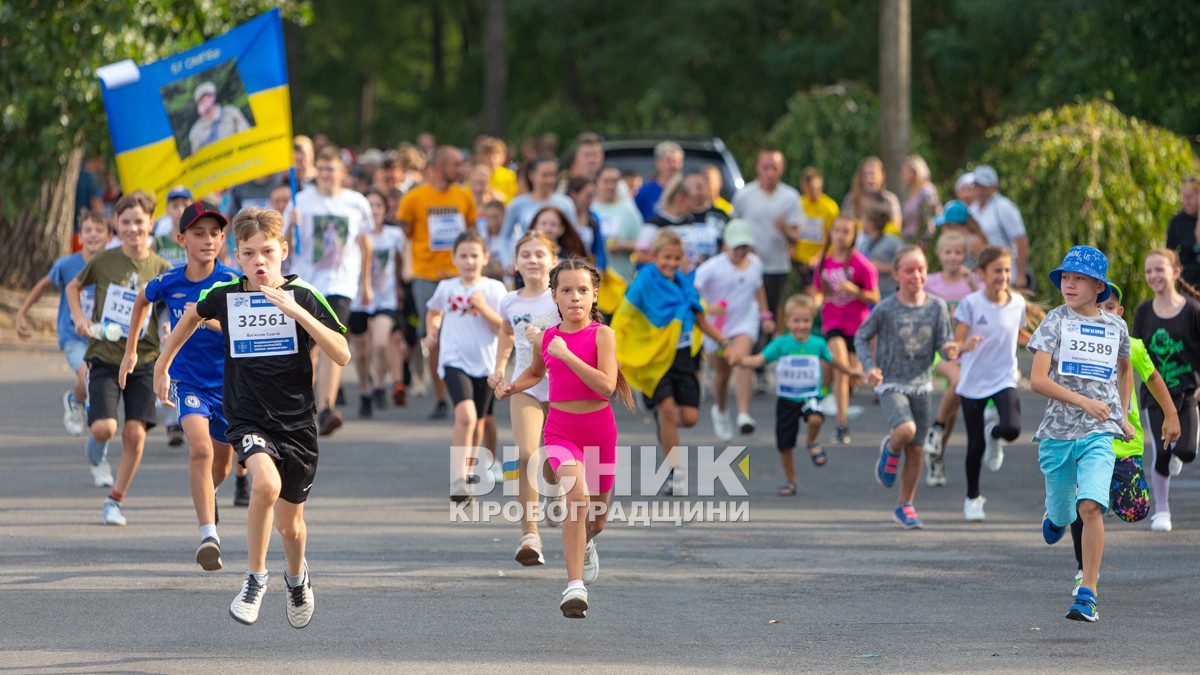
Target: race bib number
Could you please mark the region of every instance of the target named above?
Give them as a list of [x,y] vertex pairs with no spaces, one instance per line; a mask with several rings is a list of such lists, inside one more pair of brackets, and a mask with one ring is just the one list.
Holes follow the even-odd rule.
[[818,357],[809,355],[783,356],[776,365],[777,396],[791,398],[811,398],[819,396],[822,376],[820,361]]
[[1065,321],[1063,325],[1063,330],[1059,350],[1059,374],[1106,382],[1111,381],[1115,373],[1118,355],[1119,339],[1117,328],[1110,326],[1084,323],[1077,321]]
[[[232,293],[228,295],[228,329],[230,341],[230,357],[243,358],[286,355],[298,353],[296,322],[287,316],[270,302],[262,292],[254,293]],[[286,291],[290,296],[294,297],[294,292]]]
[[[121,330],[121,338],[128,338],[130,333],[130,323],[135,301],[138,295],[138,291],[110,282],[101,316],[101,321],[118,325]],[[141,329],[139,339],[143,337],[150,318],[149,314]]]
[[430,241],[429,247],[431,251],[451,250],[454,242],[459,235],[465,231],[465,220],[462,214],[457,212],[448,214],[429,214],[428,221]]
[[804,216],[800,221],[800,239],[806,241],[819,243],[823,242],[825,237],[824,220],[820,218]]

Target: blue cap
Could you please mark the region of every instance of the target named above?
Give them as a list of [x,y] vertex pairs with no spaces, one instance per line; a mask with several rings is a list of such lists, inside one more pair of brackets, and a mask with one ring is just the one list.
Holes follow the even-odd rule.
[[176,186],[169,191],[167,197],[168,202],[174,199],[181,198],[185,198],[191,200],[193,199],[193,195],[188,188],[181,186]]
[[1080,245],[1070,248],[1059,267],[1049,273],[1049,278],[1056,288],[1061,289],[1061,277],[1064,272],[1080,274],[1105,283],[1105,288],[1097,297],[1096,302],[1101,303],[1108,299],[1112,292],[1111,283],[1107,278],[1108,261],[1105,255],[1095,247]]
[[936,226],[940,227],[948,223],[953,224],[963,224],[967,223],[969,216],[969,211],[967,206],[959,200],[950,200],[944,207],[941,215],[935,217],[934,221]]

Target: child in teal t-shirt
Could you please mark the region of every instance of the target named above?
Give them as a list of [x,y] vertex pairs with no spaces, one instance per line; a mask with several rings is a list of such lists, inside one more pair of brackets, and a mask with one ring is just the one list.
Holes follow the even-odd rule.
[[785,302],[785,323],[788,333],[772,340],[760,354],[741,358],[738,363],[743,367],[756,368],[772,362],[776,363],[776,441],[786,482],[777,490],[780,496],[795,496],[797,488],[793,451],[802,418],[808,424],[807,447],[814,466],[823,466],[828,459],[818,440],[823,419],[820,397],[830,380],[830,365],[853,378],[861,378],[861,371],[852,371],[843,363],[835,362],[823,338],[812,334],[813,323],[817,313],[815,305],[808,295],[794,295]]
[[[1136,432],[1132,440],[1114,439],[1113,446],[1115,460],[1110,490],[1110,508],[1120,519],[1131,523],[1143,520],[1149,514],[1149,493],[1143,471],[1142,460],[1144,449],[1144,437],[1137,398],[1137,388],[1133,387],[1127,420]],[[1169,442],[1180,437],[1180,422],[1167,385],[1155,368],[1142,340],[1130,337],[1130,362],[1134,370],[1165,412],[1163,435]],[[1075,580],[1076,590],[1081,585],[1083,576],[1082,547],[1083,520],[1078,517],[1071,526],[1078,571]],[[1103,311],[1123,318],[1124,309],[1121,304],[1123,293],[1119,286],[1110,282],[1111,296],[1098,306]]]

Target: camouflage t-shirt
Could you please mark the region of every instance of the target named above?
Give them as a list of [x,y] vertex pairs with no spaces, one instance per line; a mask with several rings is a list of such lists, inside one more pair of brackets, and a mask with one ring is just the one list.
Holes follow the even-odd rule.
[[1077,406],[1053,399],[1048,401],[1042,422],[1035,435],[1035,439],[1080,440],[1095,432],[1122,437],[1122,409],[1117,382],[1117,361],[1130,358],[1130,342],[1125,321],[1104,311],[1094,318],[1081,315],[1062,304],[1047,314],[1028,343],[1029,352],[1048,352],[1051,356],[1050,379],[1071,391],[1107,404],[1111,412],[1105,422],[1098,422]]

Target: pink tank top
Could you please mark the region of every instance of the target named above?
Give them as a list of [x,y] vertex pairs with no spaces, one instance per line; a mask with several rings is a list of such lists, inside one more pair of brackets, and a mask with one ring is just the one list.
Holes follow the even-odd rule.
[[605,396],[595,391],[580,379],[578,375],[563,361],[548,354],[548,346],[554,337],[561,337],[565,342],[569,350],[586,364],[596,367],[598,362],[596,339],[596,332],[602,323],[594,322],[575,333],[566,333],[559,331],[557,326],[547,328],[543,334],[541,354],[546,365],[549,382],[549,402],[581,400],[609,400]]

